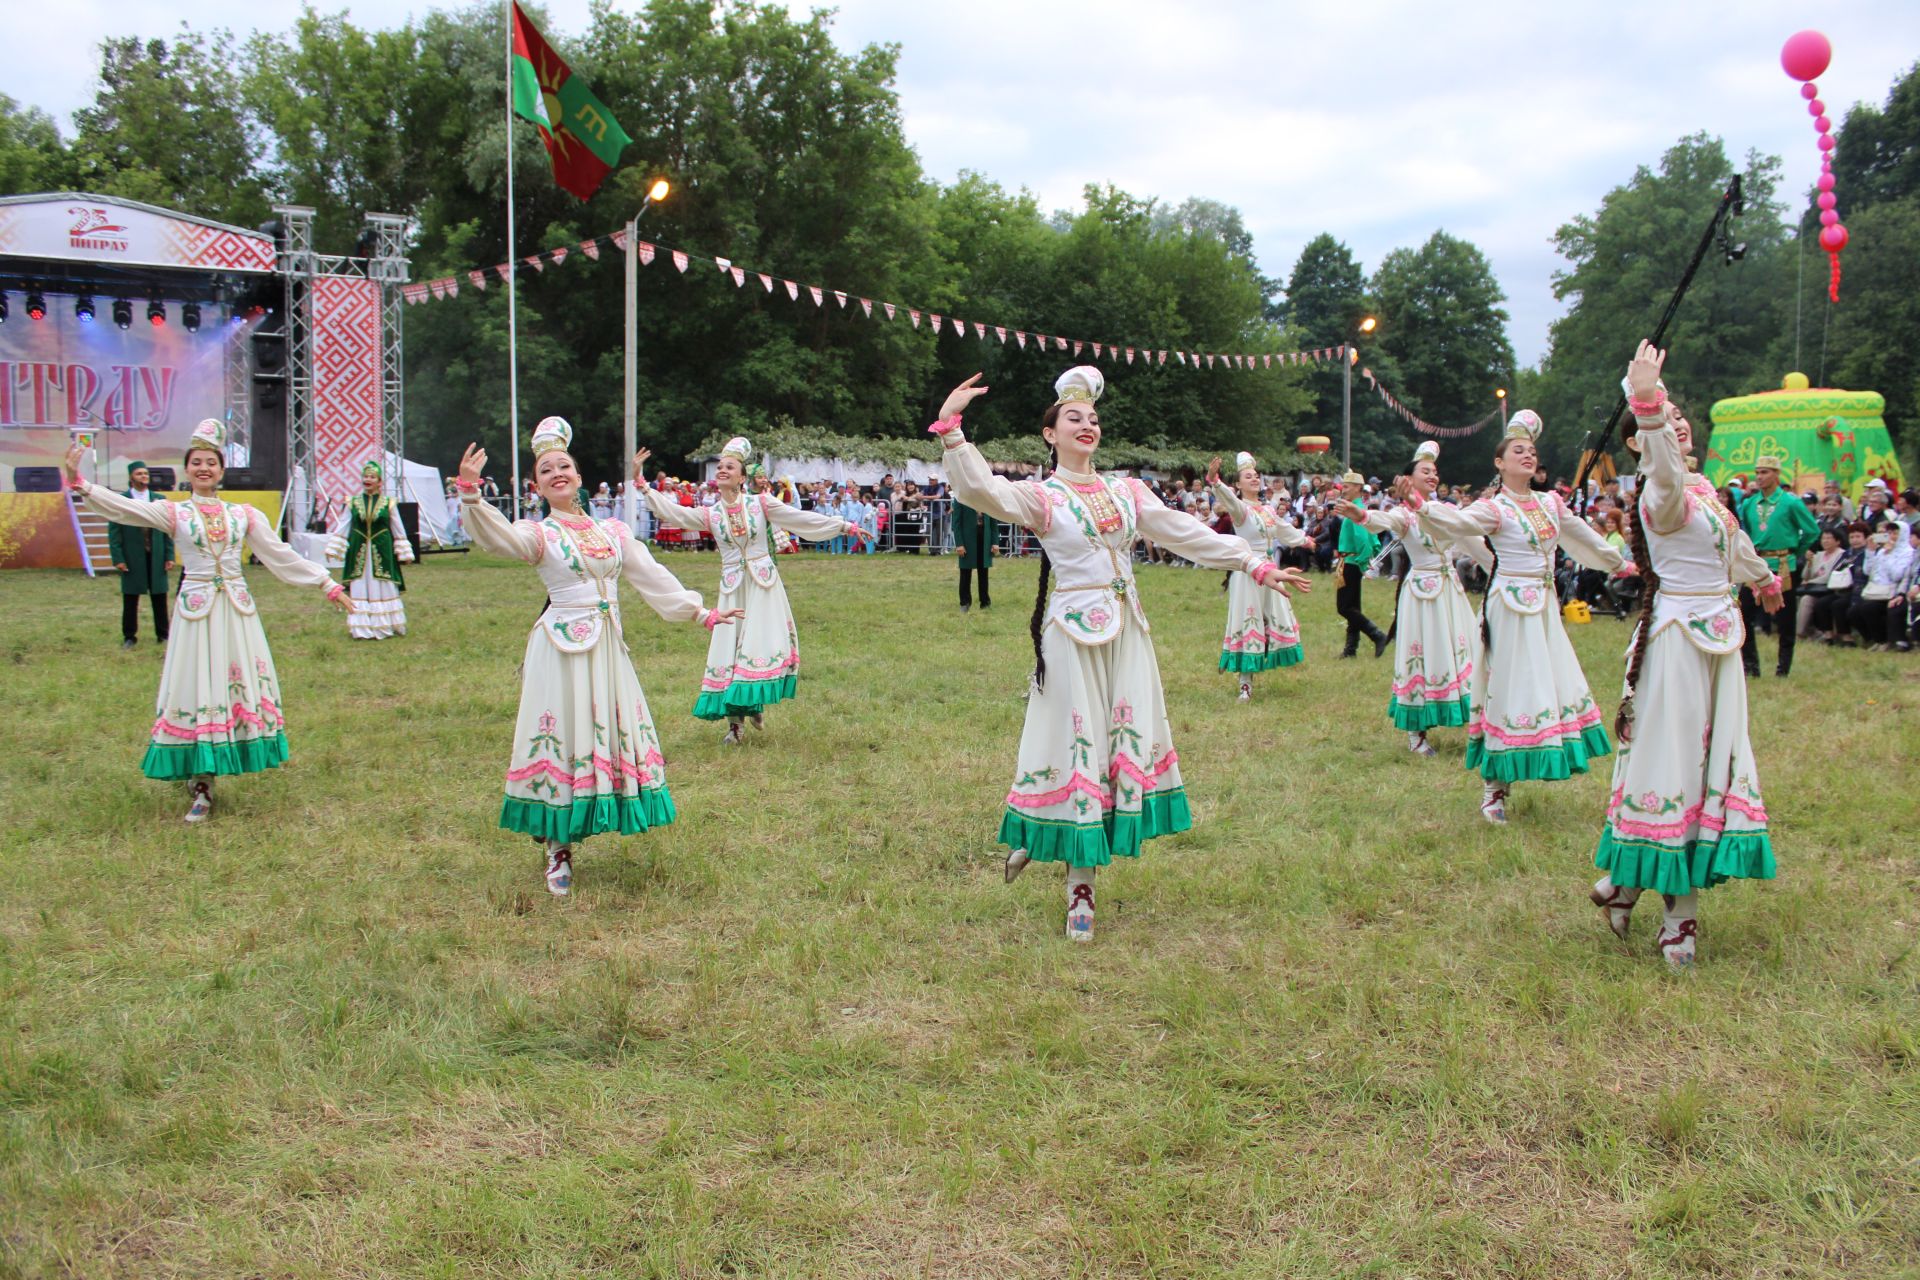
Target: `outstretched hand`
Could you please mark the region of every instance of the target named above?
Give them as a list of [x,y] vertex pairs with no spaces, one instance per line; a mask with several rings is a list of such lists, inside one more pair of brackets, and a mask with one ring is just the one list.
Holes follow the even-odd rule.
[[1342,498],[1334,501],[1331,505],[1334,512],[1341,517],[1356,523],[1364,523],[1365,511],[1357,502]]
[[1303,593],[1310,593],[1312,589],[1312,582],[1303,571],[1295,568],[1276,565],[1273,573],[1265,575],[1261,585],[1285,595],[1292,595],[1287,587],[1296,587]]
[[1207,472],[1207,482],[1210,487],[1219,484],[1221,477],[1221,458],[1215,455],[1209,462]]
[[81,444],[76,442],[71,444],[64,456],[64,469],[69,480],[79,479],[79,466],[86,452]]
[[459,477],[464,482],[477,485],[481,479],[488,457],[487,452],[476,444],[470,443],[463,454],[459,466]]
[[637,483],[644,483],[644,474],[643,470],[644,464],[651,456],[651,450],[643,447],[637,450],[632,463],[632,478]]
[[951,391],[943,403],[939,416],[943,421],[958,414],[962,414],[974,399],[987,392],[989,388],[983,385],[976,385],[984,374],[976,373],[964,381]]
[[1632,398],[1643,403],[1651,402],[1658,393],[1662,370],[1667,353],[1654,347],[1650,340],[1642,340],[1628,368],[1627,377]]

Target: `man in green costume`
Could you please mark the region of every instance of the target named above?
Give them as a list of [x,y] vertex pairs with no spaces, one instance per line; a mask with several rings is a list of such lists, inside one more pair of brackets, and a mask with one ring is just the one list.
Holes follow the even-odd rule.
[[959,570],[959,598],[962,611],[967,612],[972,606],[972,575],[977,569],[980,607],[984,610],[990,607],[989,576],[993,551],[998,536],[999,522],[992,517],[954,500],[952,506],[953,542],[958,554]]
[[[1347,624],[1345,644],[1341,658],[1355,657],[1359,637],[1364,634],[1374,642],[1376,658],[1384,653],[1391,641],[1363,612],[1361,598],[1363,577],[1379,547],[1378,537],[1362,524],[1342,518],[1339,523],[1334,570],[1337,576],[1336,608]],[[1350,502],[1361,503],[1364,493],[1364,480],[1360,473],[1349,471],[1342,478],[1344,496]]]
[[[1777,456],[1761,455],[1755,462],[1756,489],[1739,504],[1738,519],[1762,558],[1766,560],[1782,582],[1784,604],[1772,623],[1777,628],[1779,644],[1776,677],[1786,677],[1790,674],[1795,644],[1796,594],[1802,557],[1819,542],[1820,527],[1799,498],[1779,484],[1781,461]],[[1749,588],[1741,587],[1740,600],[1746,632],[1742,650],[1743,664],[1750,679],[1760,675],[1756,630],[1763,613]]]
[[[155,634],[163,646],[169,637],[168,576],[173,567],[173,545],[169,535],[148,528],[108,523],[109,558],[121,578],[123,649],[131,649],[136,646],[140,596],[151,597]],[[143,460],[129,462],[129,487],[123,495],[137,501],[166,501],[149,489],[150,472]]]

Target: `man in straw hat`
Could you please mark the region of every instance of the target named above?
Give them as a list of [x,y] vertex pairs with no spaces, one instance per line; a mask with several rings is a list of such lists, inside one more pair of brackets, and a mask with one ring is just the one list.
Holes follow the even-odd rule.
[[[119,575],[122,598],[123,650],[136,647],[140,597],[150,596],[156,637],[164,646],[169,636],[168,577],[173,567],[173,544],[169,534],[150,528],[109,522],[108,527],[109,558]],[[165,500],[150,490],[150,472],[145,461],[135,460],[128,463],[129,488],[123,494],[133,501],[152,502]]]
[[[1795,644],[1796,593],[1804,554],[1819,543],[1820,528],[1799,497],[1780,485],[1781,457],[1762,454],[1755,462],[1755,489],[1739,503],[1738,518],[1757,550],[1779,578],[1784,588],[1784,604],[1775,623],[1779,643],[1776,676],[1785,677],[1790,674]],[[1746,633],[1742,649],[1743,664],[1749,678],[1758,678],[1760,671],[1756,634],[1762,611],[1750,588],[1741,586],[1740,599]]]

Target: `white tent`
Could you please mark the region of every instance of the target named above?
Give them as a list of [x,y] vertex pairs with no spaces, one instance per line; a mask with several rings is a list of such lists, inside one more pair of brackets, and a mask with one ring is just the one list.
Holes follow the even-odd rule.
[[[837,485],[876,486],[889,473],[899,482],[911,481],[920,485],[947,480],[944,464],[911,459],[901,465],[869,461],[850,462],[819,457],[791,458],[762,454],[769,476],[775,479],[788,478],[801,485],[824,481]],[[717,459],[702,462],[702,479],[713,479],[717,464]]]
[[[440,474],[436,468],[388,453],[384,455],[389,491],[398,501],[419,503],[420,540],[427,545],[449,545],[456,541]],[[338,531],[344,521],[346,506],[353,493],[336,494],[331,492],[318,495],[329,531]],[[296,468],[286,496],[288,512],[306,512],[314,508],[308,501],[305,472]],[[294,527],[297,532],[304,527],[304,519]]]

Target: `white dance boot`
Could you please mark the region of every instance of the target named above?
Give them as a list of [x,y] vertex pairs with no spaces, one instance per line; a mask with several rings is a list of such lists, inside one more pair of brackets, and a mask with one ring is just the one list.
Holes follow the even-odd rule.
[[546,844],[547,858],[545,877],[549,892],[556,896],[568,896],[572,881],[572,862],[570,845],[549,840]]
[[1238,701],[1243,703],[1250,702],[1252,691],[1252,681],[1246,677],[1242,677],[1239,683]]
[[1616,886],[1608,875],[1603,877],[1592,886],[1589,893],[1590,901],[1605,914],[1608,927],[1615,936],[1623,941],[1628,940],[1631,913],[1642,891],[1637,887]]
[[190,785],[190,806],[183,819],[186,823],[200,823],[211,817],[213,809],[213,804],[211,792],[213,780],[209,777],[195,777]]
[[1407,733],[1409,750],[1414,754],[1427,757],[1437,756],[1437,751],[1428,741],[1424,732],[1411,732]]
[[1658,949],[1672,972],[1690,972],[1696,959],[1697,937],[1697,894],[1690,893],[1685,895],[1663,895],[1665,910],[1662,927],[1658,941]]
[[1507,788],[1503,784],[1489,782],[1484,785],[1481,812],[1488,822],[1504,825],[1507,821],[1505,805],[1508,794]]
[[1093,941],[1094,907],[1093,882],[1096,868],[1069,867],[1067,874],[1067,899],[1066,934],[1071,941],[1084,943]]
[[1014,849],[1008,853],[1004,866],[1004,882],[1010,884],[1024,871],[1031,861],[1027,851],[1020,849]]

